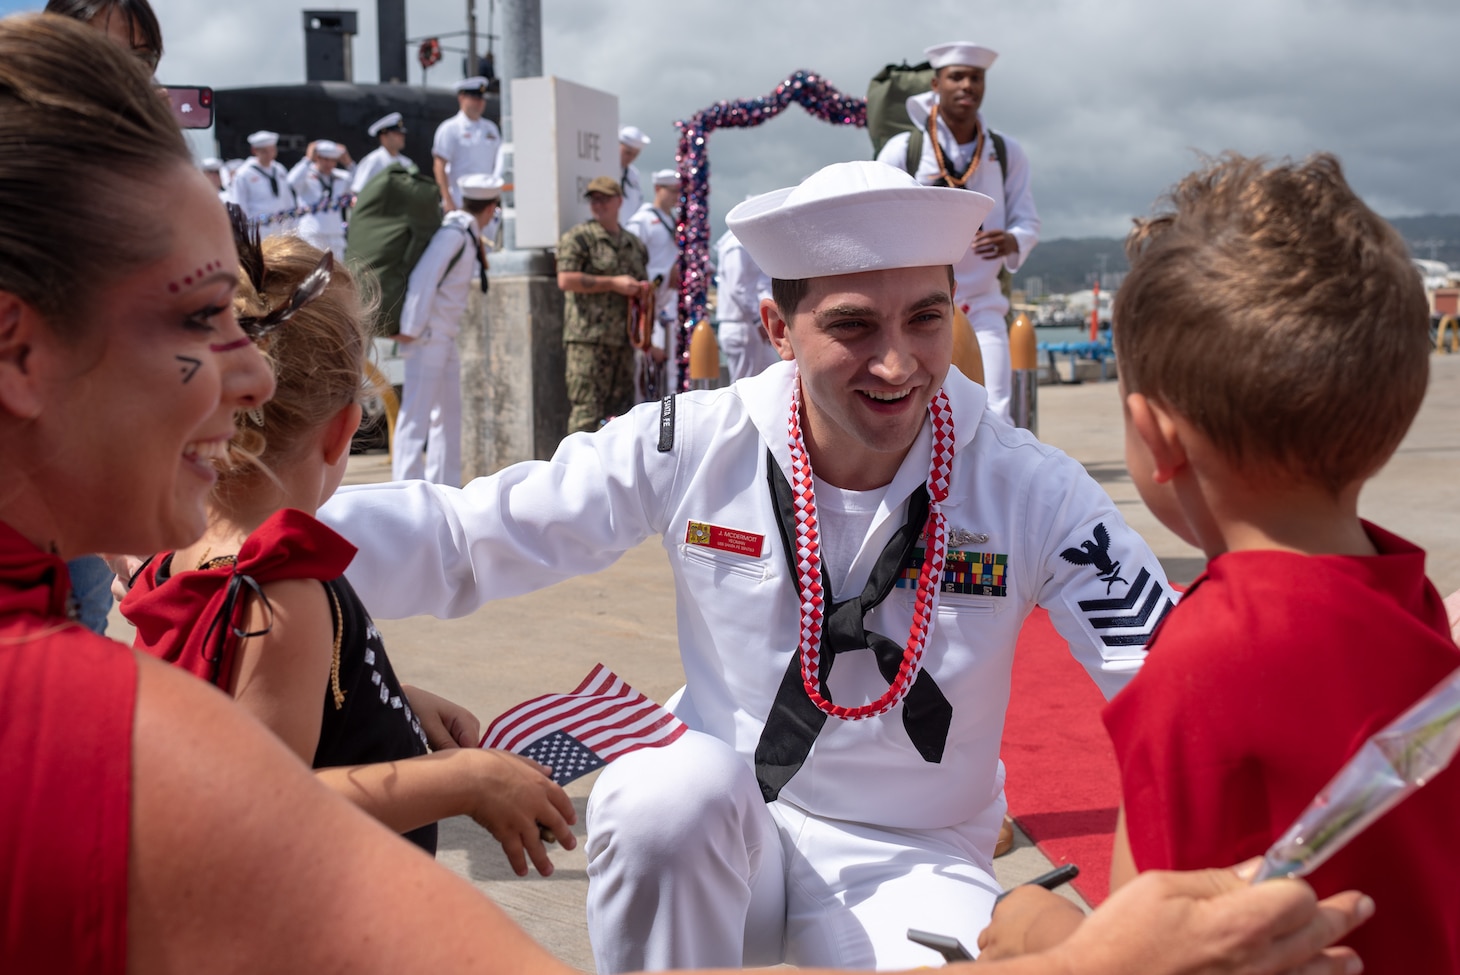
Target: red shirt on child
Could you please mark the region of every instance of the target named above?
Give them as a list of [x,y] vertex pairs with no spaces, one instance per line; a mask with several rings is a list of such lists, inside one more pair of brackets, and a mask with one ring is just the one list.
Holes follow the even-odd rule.
[[[1424,551],[1368,523],[1364,526],[1380,554],[1368,557],[1310,556],[1278,551],[1241,551],[1216,557],[1155,634],[1141,672],[1104,709],[1120,768],[1129,841],[1138,870],[1224,867],[1263,854],[1366,739],[1408,708],[1460,665],[1441,598],[1424,575]],[[1394,809],[1307,878],[1321,897],[1356,887],[1375,898],[1377,914],[1344,942],[1358,950],[1370,973],[1460,972],[1460,769],[1450,768]]]
[[172,553],[164,553],[149,561],[138,573],[119,609],[136,628],[135,646],[228,691],[240,642],[238,631],[246,618],[245,609],[260,596],[262,586],[278,581],[305,579],[331,580],[342,576],[357,550],[350,543],[302,511],[285,508],[273,513],[241,546],[235,561],[202,570],[182,572],[180,566],[165,573],[167,588],[159,592],[159,573]]

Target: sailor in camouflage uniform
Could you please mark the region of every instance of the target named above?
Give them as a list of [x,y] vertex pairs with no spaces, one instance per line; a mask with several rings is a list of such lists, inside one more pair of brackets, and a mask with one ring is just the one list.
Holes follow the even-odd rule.
[[630,299],[650,301],[654,287],[647,279],[647,248],[636,236],[620,226],[621,186],[612,177],[595,177],[585,191],[594,218],[572,228],[562,235],[557,248],[558,285],[565,293],[566,386],[571,407],[567,432],[595,431],[610,417],[627,412],[634,404],[633,370],[634,358],[628,330]]

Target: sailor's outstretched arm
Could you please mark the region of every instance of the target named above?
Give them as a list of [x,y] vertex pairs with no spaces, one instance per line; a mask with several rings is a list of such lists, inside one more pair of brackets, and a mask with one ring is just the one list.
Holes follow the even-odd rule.
[[467,615],[488,600],[530,592],[573,576],[600,571],[647,537],[660,532],[664,502],[676,474],[676,453],[658,453],[658,403],[638,408],[593,434],[575,434],[563,440],[552,460],[520,463],[458,489],[417,480],[342,488],[319,512],[319,517],[360,549],[346,574],[374,616],[387,619],[427,614],[445,618]]

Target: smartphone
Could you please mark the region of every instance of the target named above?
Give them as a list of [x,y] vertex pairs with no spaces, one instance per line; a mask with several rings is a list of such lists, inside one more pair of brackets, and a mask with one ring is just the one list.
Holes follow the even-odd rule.
[[908,939],[918,944],[939,952],[947,962],[970,961],[974,958],[961,943],[954,937],[909,928],[907,932]]
[[174,117],[181,127],[187,129],[202,129],[213,125],[213,105],[214,93],[210,87],[198,86],[177,86],[169,85],[164,87],[168,96]]

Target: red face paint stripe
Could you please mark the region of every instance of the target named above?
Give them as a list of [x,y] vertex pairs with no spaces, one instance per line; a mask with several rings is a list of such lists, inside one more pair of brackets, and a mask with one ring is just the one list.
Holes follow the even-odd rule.
[[221,353],[230,351],[248,346],[252,344],[252,340],[247,337],[242,337],[231,342],[220,344],[211,344],[209,347],[210,351],[216,353]]
[[192,286],[195,282],[202,284],[205,274],[220,271],[225,267],[225,263],[218,261],[210,261],[201,268],[195,270],[193,274],[185,277],[179,281],[170,282],[167,289],[172,293],[177,293],[182,286]]

